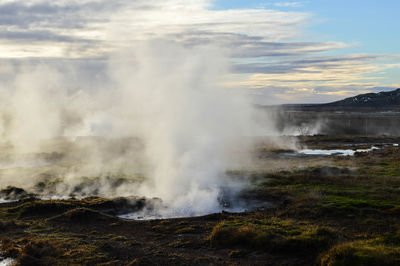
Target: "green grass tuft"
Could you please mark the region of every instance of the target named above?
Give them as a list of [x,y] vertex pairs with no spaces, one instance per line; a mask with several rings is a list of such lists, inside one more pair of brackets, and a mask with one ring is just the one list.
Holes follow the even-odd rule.
[[295,252],[302,249],[313,250],[319,250],[327,247],[335,241],[338,237],[338,233],[330,228],[303,224],[297,224],[290,220],[282,220],[274,218],[266,220],[245,220],[225,221],[220,223],[215,226],[211,234],[207,238],[212,246],[253,248],[284,252]]
[[319,258],[319,265],[334,266],[350,265],[355,266],[361,265],[366,266],[372,266],[379,265],[383,266],[390,265],[400,265],[400,248],[398,247],[387,246],[382,244],[378,244],[371,240],[369,241],[358,241],[340,244],[335,246],[328,251]]

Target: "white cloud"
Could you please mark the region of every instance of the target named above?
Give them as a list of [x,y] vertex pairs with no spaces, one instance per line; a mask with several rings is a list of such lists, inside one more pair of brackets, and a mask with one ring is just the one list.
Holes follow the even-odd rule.
[[385,70],[389,69],[393,69],[396,64],[391,64],[386,61],[387,55],[373,55],[361,54],[338,57],[308,57],[297,60],[280,61],[261,64],[257,63],[251,64],[237,65],[236,70],[240,73],[249,73],[246,75],[241,74],[240,79],[225,83],[226,87],[236,87],[239,85],[242,89],[251,88],[252,94],[256,91],[256,102],[265,104],[310,102],[309,103],[327,102],[336,100],[362,93],[373,91],[380,87],[384,86],[390,89],[397,88],[398,84],[387,82],[385,76]]
[[301,2],[278,2],[273,4],[275,5],[273,6],[280,7],[299,7],[303,5],[303,3]]
[[[93,56],[97,52],[98,56],[113,49],[117,46],[126,46],[133,41],[154,38],[173,38],[179,36],[176,40],[191,42],[192,46],[197,42],[225,40],[225,35],[235,36],[235,40],[229,45],[234,45],[234,41],[246,41],[249,46],[262,41],[272,42],[293,39],[299,36],[300,29],[305,23],[308,17],[307,13],[285,12],[262,9],[210,10],[211,2],[204,0],[161,0],[137,1],[119,0],[110,2],[105,0],[67,1],[63,0],[49,1],[33,1],[17,0],[0,2],[0,38],[2,47],[0,57],[40,56],[69,57],[68,51],[75,50],[74,56],[82,57]],[[38,53],[38,47],[48,51]],[[81,50],[82,54],[75,54]]]
[[28,58],[61,60],[72,59],[106,58],[109,54],[121,48],[127,48],[137,41],[153,39],[166,39],[182,43],[189,47],[211,43],[220,46],[235,61],[233,68],[235,72],[226,83],[232,86],[263,89],[269,86],[279,88],[304,89],[296,92],[305,94],[319,86],[331,87],[333,91],[346,91],[342,88],[352,85],[366,88],[380,85],[379,80],[385,76],[376,72],[398,67],[398,58],[390,63],[376,63],[377,56],[369,56],[322,57],[321,54],[350,46],[336,41],[305,41],[304,31],[312,14],[301,12],[278,11],[272,7],[299,7],[304,2],[277,2],[269,5],[269,8],[221,10],[211,9],[213,0],[117,0],[113,1],[103,0],[28,0],[0,1],[0,59],[16,59],[23,60]]

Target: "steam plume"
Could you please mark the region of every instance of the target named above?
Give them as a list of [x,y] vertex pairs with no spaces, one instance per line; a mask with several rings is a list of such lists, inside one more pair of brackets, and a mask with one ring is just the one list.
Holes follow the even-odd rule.
[[[230,191],[236,191],[238,185],[227,179],[225,173],[232,162],[232,151],[243,142],[243,137],[255,134],[259,129],[253,120],[253,109],[245,96],[227,90],[219,85],[229,73],[228,59],[216,46],[186,47],[176,43],[158,40],[139,44],[112,56],[105,71],[101,73],[105,85],[88,91],[90,84],[77,82],[81,88],[71,87],[70,80],[76,80],[79,70],[71,68],[60,71],[52,65],[35,66],[27,71],[21,70],[16,78],[11,90],[3,89],[5,98],[9,97],[10,105],[3,107],[3,136],[13,147],[12,153],[55,152],[57,148],[43,149],[43,141],[62,136],[74,143],[74,147],[62,146],[68,162],[80,162],[75,165],[53,167],[46,170],[60,181],[54,190],[57,195],[68,195],[84,176],[106,176],[122,174],[129,176],[139,173],[145,177],[139,182],[131,182],[126,186],[111,190],[110,179],[102,178],[95,185],[97,194],[104,196],[140,195],[161,198],[168,208],[169,216],[173,212],[179,215],[204,214],[222,209],[217,199],[221,196],[221,189],[228,187]],[[105,145],[101,140],[89,142],[79,141],[81,136],[98,136],[110,139],[137,138],[143,145],[140,157],[137,153],[138,145],[122,147],[119,151],[116,145]],[[30,172],[22,183],[35,185],[37,173]],[[12,173],[3,170],[2,181],[13,183]]]

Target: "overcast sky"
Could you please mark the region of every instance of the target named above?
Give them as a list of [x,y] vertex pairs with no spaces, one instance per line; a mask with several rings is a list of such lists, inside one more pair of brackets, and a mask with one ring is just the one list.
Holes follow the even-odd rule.
[[272,1],[202,0],[51,0],[0,0],[0,82],[4,81],[13,70],[9,65],[30,63],[38,61],[67,62],[79,62],[80,67],[93,74],[101,70],[101,63],[109,54],[122,47],[127,48],[135,41],[163,38],[182,43],[187,46],[203,45],[211,42],[225,48],[230,53],[233,74],[225,81],[225,86],[238,88],[252,95],[255,102],[269,104],[273,103],[326,102],[370,91],[389,90],[400,87],[400,37],[398,33],[400,1],[394,0],[377,1],[373,0],[310,0],[287,2]]

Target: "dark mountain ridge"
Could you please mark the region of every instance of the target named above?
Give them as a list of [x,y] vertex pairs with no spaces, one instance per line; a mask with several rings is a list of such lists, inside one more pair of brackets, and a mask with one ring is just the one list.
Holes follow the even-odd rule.
[[323,104],[320,106],[333,107],[371,107],[375,108],[386,107],[400,107],[400,88],[392,91],[373,93],[361,94],[356,96],[337,101],[331,103]]

